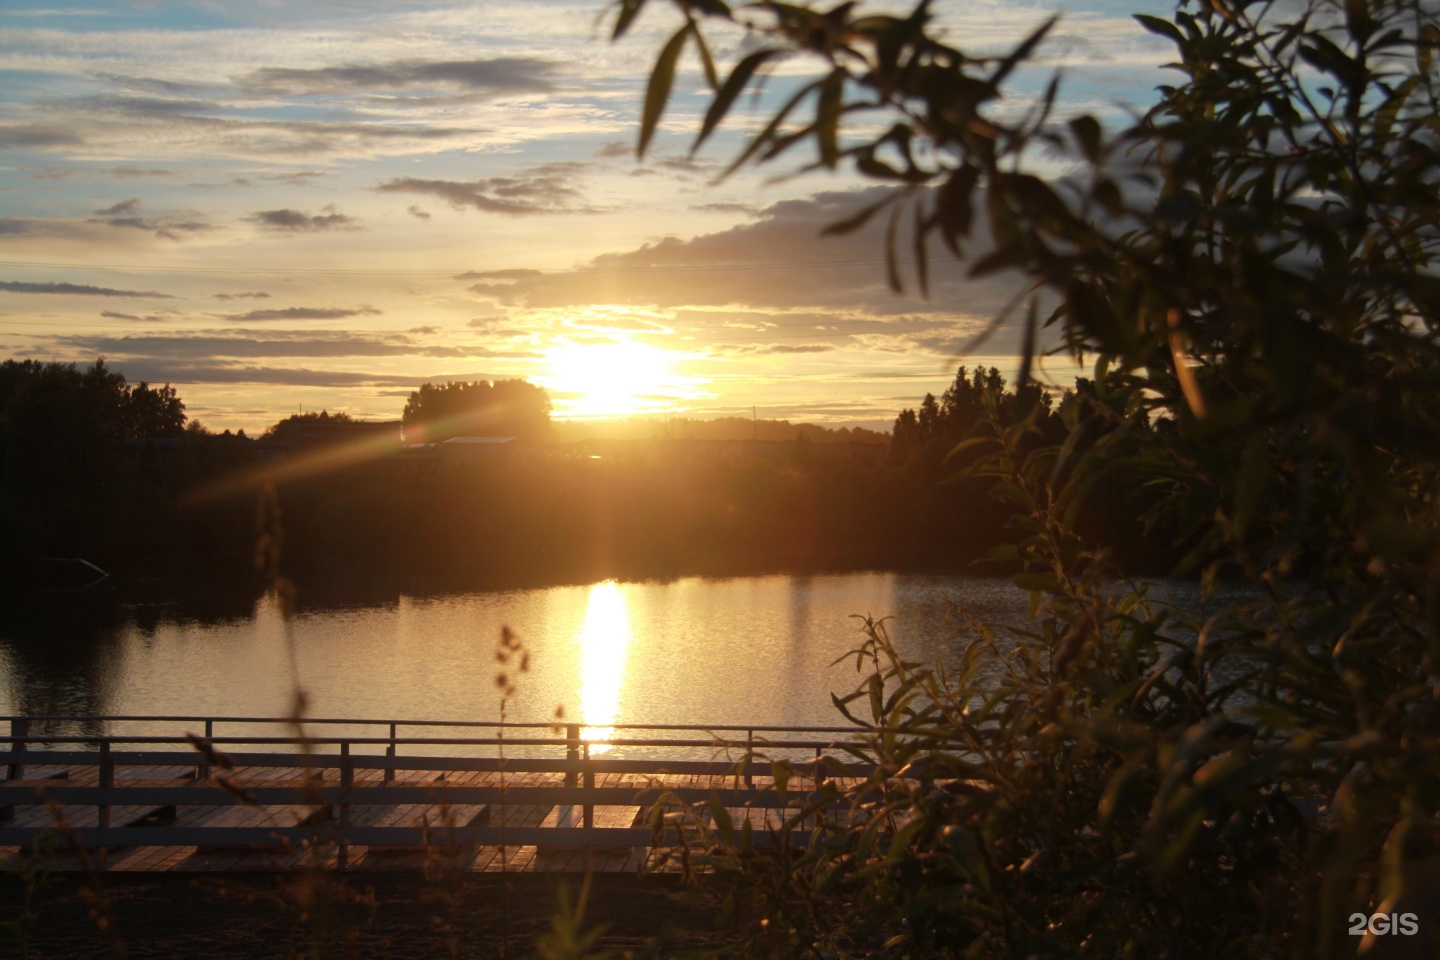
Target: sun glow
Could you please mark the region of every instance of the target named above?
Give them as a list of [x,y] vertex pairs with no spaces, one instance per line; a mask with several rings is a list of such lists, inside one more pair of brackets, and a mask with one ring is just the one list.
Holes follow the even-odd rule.
[[[621,689],[625,672],[626,656],[632,637],[626,602],[615,581],[605,581],[590,588],[584,622],[576,638],[580,651],[581,678],[580,713],[584,726],[581,736],[586,741],[602,740],[614,736],[614,724],[619,713]],[[591,755],[607,752],[612,748],[607,744],[592,744]]]
[[561,415],[582,418],[595,418],[660,412],[673,406],[667,395],[673,393],[679,379],[672,371],[673,354],[638,342],[601,344],[564,344],[546,352],[547,375],[541,378],[545,386],[555,391]]

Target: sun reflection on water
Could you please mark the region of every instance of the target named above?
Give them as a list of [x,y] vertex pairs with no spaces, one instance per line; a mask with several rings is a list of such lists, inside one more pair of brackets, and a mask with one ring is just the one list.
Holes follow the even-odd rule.
[[[619,710],[621,687],[624,676],[627,652],[633,638],[626,602],[618,585],[613,580],[594,585],[590,589],[584,621],[577,636],[580,652],[581,687],[580,718],[584,725],[581,736],[588,741],[602,740],[613,736]],[[607,752],[612,749],[608,744],[596,744],[591,747],[591,755]]]

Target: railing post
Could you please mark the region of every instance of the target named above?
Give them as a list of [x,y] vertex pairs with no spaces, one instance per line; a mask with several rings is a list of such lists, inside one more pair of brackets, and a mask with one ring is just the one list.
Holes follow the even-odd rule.
[[[397,747],[395,742],[397,734],[397,723],[391,722],[389,725],[389,732],[390,742],[387,747],[386,752],[386,756],[392,760],[396,757]],[[393,766],[387,766],[384,771],[383,782],[388,783],[393,782],[395,771]]]
[[[12,761],[8,767],[7,776],[9,780],[23,779],[25,766],[24,754],[28,752],[28,743],[12,740],[11,744],[12,754]],[[26,717],[12,717],[11,722],[11,738],[23,738],[29,736],[30,728],[30,719]]]
[[754,731],[752,729],[747,731],[747,745],[746,752],[742,769],[744,774],[744,782],[748,788],[753,788],[753,778],[750,772],[750,765],[753,754],[753,749]]
[[[197,781],[202,782],[209,779],[210,775],[210,767],[208,763],[204,761],[202,753],[202,761],[197,767],[196,771]],[[207,743],[212,742],[213,736],[213,730],[214,722],[212,718],[205,721],[205,739]]]
[[[576,723],[567,724],[567,761],[578,761],[580,757],[580,725]],[[573,766],[566,771],[565,778],[565,786],[574,787],[578,781],[577,773]],[[586,751],[588,756],[588,745]]]
[[[351,826],[351,810],[349,792],[353,788],[354,768],[350,753],[350,743],[346,741],[341,743],[340,785],[342,790],[340,808],[340,825],[343,830]],[[348,865],[348,854],[349,840],[342,838],[337,845],[337,868],[344,871]]]
[[[588,790],[595,788],[595,776],[590,757],[590,745],[587,741],[584,746],[584,758],[585,766],[584,787]],[[593,827],[594,806],[587,798],[587,802],[583,805],[583,827],[588,828]]]
[[[98,825],[101,829],[110,827],[111,813],[111,806],[108,800],[108,791],[114,789],[114,763],[111,751],[111,741],[107,738],[101,741],[99,767],[99,786],[107,794],[102,796],[102,802],[98,805],[97,818]],[[105,865],[108,853],[108,847],[102,844],[97,851],[100,867]]]

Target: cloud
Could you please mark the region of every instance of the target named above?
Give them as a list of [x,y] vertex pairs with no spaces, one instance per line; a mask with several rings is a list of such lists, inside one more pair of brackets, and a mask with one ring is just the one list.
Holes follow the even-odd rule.
[[758,352],[766,354],[809,354],[827,352],[837,349],[834,344],[805,344],[801,345],[775,344],[763,348]]
[[172,311],[168,310],[144,315],[138,315],[112,311],[101,311],[100,316],[107,318],[132,322],[159,323],[169,322],[182,315],[179,311]]
[[702,212],[735,213],[751,216],[757,215],[759,211],[757,207],[748,204],[733,202],[712,202],[703,204],[692,205],[688,208],[693,211]]
[[296,320],[329,320],[371,315],[381,315],[383,311],[369,307],[353,308],[317,308],[293,307],[287,308],[248,311],[244,313],[224,315],[224,319],[240,322],[287,321]]
[[228,180],[220,182],[193,182],[186,185],[189,189],[214,190],[222,190],[236,188],[246,188],[256,186],[252,180],[242,177],[233,177]]
[[315,180],[327,175],[321,171],[298,171],[290,173],[261,175],[261,179],[293,186],[309,186]]
[[204,92],[205,87],[201,84],[150,77],[140,77],[109,72],[94,72],[94,77],[121,89],[142,91],[147,93],[174,96],[187,96]]
[[[824,192],[805,199],[785,200],[766,207],[756,221],[686,239],[670,236],[628,251],[598,255],[584,268],[556,272],[461,275],[455,279],[480,279],[472,291],[503,306],[550,309],[606,304],[657,309],[736,308],[770,313],[804,311],[838,319],[885,318],[911,314],[937,319],[987,317],[1000,308],[1016,288],[1013,278],[999,276],[978,281],[966,278],[968,262],[959,262],[936,242],[930,250],[930,299],[923,299],[916,293],[908,242],[902,247],[900,268],[911,286],[908,296],[897,296],[887,287],[885,263],[885,214],[848,235],[822,238],[823,229],[884,196],[890,188],[876,187],[862,190]],[[978,229],[966,253],[984,252],[988,243]]]
[[837,345],[828,343],[818,344],[791,344],[785,343],[775,344],[753,343],[721,343],[708,346],[708,352],[714,355],[730,356],[795,355],[824,353],[838,349]]
[[47,125],[0,125],[0,150],[48,149],[81,146],[85,141],[73,130],[62,127]]
[[518,280],[538,278],[544,275],[542,271],[534,269],[520,268],[489,271],[469,271],[456,275],[451,279],[460,280]]
[[344,119],[272,119],[245,116],[213,116],[225,105],[210,101],[190,101],[99,95],[56,103],[51,108],[74,116],[67,127],[26,128],[0,127],[0,149],[22,148],[57,150],[80,146],[108,153],[125,153],[135,150],[137,141],[147,143],[150,156],[212,158],[216,156],[255,157],[272,163],[323,157],[374,157],[473,145],[484,132],[472,127],[386,120],[370,122]]
[[126,217],[133,216],[136,212],[140,202],[138,198],[131,199],[119,202],[110,207],[93,211],[96,217]]
[[483,93],[494,96],[509,94],[544,93],[553,89],[559,72],[559,63],[533,57],[499,57],[490,59],[452,60],[396,60],[372,65],[348,65],[313,68],[265,68],[246,75],[238,80],[242,86],[270,95],[301,95],[444,88]]
[[259,299],[269,299],[271,294],[264,292],[240,292],[236,293],[218,293],[213,295],[214,300],[229,301]]
[[425,220],[430,220],[432,216],[429,212],[416,205],[412,205],[407,208],[407,212],[412,216],[418,219]]
[[612,141],[604,144],[594,152],[594,156],[598,158],[622,158],[634,155],[634,145],[621,141]]
[[177,175],[176,171],[165,169],[147,169],[130,166],[118,166],[103,172],[113,179],[135,179],[172,177]]
[[653,165],[673,171],[688,174],[703,174],[715,171],[718,165],[714,161],[698,160],[691,157],[681,155],[661,158],[655,161]]
[[445,201],[457,209],[472,208],[483,212],[514,216],[596,212],[582,202],[582,196],[576,185],[576,176],[586,165],[574,162],[559,162],[537,166],[515,176],[486,178],[473,181],[454,181],[411,178],[396,178],[375,188],[379,192],[429,195]]
[[118,228],[148,231],[163,239],[178,240],[181,234],[207,232],[214,229],[213,225],[193,220],[161,218],[151,219],[139,215],[140,199],[131,198],[94,212],[94,218],[88,221]]
[[292,209],[281,209],[257,212],[246,219],[270,230],[298,233],[320,232],[339,229],[346,230],[361,229],[356,218],[335,212],[333,207],[326,206],[321,214],[311,215]]
[[394,334],[365,335],[355,334],[328,334],[311,331],[239,331],[232,334],[214,336],[203,332],[168,336],[70,336],[57,338],[57,342],[67,347],[101,355],[200,360],[215,358],[249,359],[290,357],[319,358],[419,356],[442,358],[459,358],[497,355],[494,351],[476,347],[422,345],[408,335]]
[[77,176],[84,176],[104,179],[125,180],[163,178],[178,176],[177,171],[160,168],[142,168],[126,165],[108,168],[96,169],[61,167],[49,167],[35,174],[31,178],[37,181],[56,181],[67,180]]
[[[124,371],[129,379],[176,384],[249,384],[283,386],[336,387],[380,386],[413,389],[418,388],[427,378],[410,376],[400,377],[388,373],[382,374],[297,368],[246,366],[234,363],[194,361],[188,362],[159,359],[132,359],[125,361]],[[493,375],[467,376],[457,379],[498,379]]]
[[174,299],[173,296],[155,291],[143,291],[127,290],[61,282],[34,282],[0,281],[0,290],[16,293],[96,296],[131,298],[141,298]]

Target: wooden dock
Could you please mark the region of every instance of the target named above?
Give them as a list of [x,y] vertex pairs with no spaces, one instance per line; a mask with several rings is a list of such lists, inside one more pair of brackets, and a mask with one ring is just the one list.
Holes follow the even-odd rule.
[[[845,792],[871,773],[852,728],[621,726],[606,740],[583,740],[578,723],[565,726],[560,737],[548,725],[307,719],[300,737],[281,719],[168,717],[12,718],[0,760],[0,865],[15,867],[41,856],[56,870],[233,872],[286,870],[520,872],[646,872],[675,870],[675,847],[704,837],[722,808],[736,827],[747,821],[761,842],[807,844],[820,820],[849,816]],[[265,735],[221,735],[221,728],[267,729]],[[61,735],[50,730],[106,730],[103,735]],[[642,747],[652,758],[611,756]],[[463,736],[436,736],[436,729],[463,730]],[[127,726],[150,733],[111,733]]]

